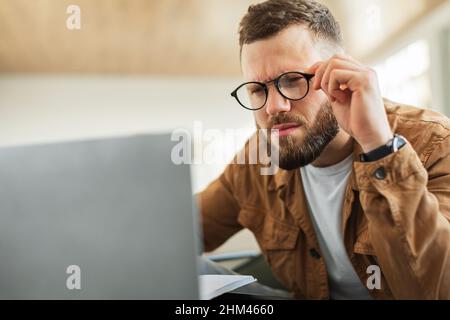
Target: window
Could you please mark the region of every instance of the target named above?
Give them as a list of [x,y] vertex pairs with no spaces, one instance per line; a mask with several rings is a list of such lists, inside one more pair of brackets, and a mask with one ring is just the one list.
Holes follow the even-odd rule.
[[391,56],[381,63],[374,67],[378,74],[379,78],[382,95],[387,98],[396,102],[414,105],[420,107],[431,107],[431,88],[430,65],[430,50],[429,43],[425,40],[420,40],[409,45],[395,54]]

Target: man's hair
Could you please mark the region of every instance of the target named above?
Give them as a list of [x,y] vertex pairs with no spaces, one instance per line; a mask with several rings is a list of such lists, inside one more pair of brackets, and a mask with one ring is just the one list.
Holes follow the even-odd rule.
[[314,38],[325,40],[335,47],[342,47],[342,36],[340,26],[328,8],[319,2],[312,0],[269,0],[249,7],[248,11],[241,21],[239,31],[239,40],[241,51],[244,44],[250,44],[256,41],[266,39],[277,34],[287,28],[293,25],[305,25],[311,31]]

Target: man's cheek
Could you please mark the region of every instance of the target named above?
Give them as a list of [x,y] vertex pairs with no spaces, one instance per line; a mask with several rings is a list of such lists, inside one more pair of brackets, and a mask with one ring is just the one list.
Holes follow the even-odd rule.
[[255,120],[257,128],[258,129],[262,129],[267,128],[267,120],[261,115],[257,112],[256,111],[254,118],[255,116]]

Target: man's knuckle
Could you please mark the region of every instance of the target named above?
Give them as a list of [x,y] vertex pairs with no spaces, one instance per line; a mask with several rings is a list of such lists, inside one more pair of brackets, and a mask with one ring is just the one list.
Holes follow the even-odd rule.
[[334,79],[333,80],[337,78],[338,72],[338,70],[334,69],[336,70],[332,70],[330,73],[330,79]]

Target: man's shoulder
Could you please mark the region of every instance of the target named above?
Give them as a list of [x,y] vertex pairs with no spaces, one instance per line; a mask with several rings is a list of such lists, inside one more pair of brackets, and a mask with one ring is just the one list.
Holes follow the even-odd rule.
[[423,161],[439,146],[446,148],[450,153],[450,123],[450,119],[438,112],[429,109],[425,109],[403,104],[393,102],[386,99],[384,101],[390,125],[394,133],[404,136],[410,143],[419,155]]
[[408,105],[397,103],[386,99],[384,100],[387,114],[392,128],[398,130],[405,130],[417,128],[426,128],[433,131],[436,134],[442,134],[446,135],[450,134],[450,119],[438,112],[430,109],[420,108]]

